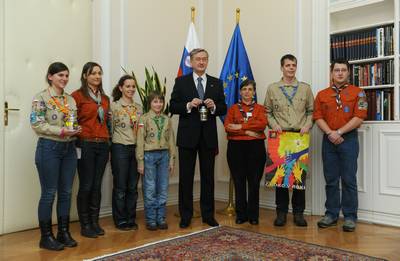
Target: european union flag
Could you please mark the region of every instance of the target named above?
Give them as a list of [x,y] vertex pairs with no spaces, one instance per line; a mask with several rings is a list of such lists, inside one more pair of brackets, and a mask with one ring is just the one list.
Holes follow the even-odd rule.
[[[240,94],[239,89],[240,85],[244,80],[249,79],[254,80],[250,64],[244,44],[242,38],[240,30],[239,24],[237,24],[234,31],[227,54],[224,63],[220,76],[220,78],[223,82],[224,91],[225,95],[225,99],[228,108],[238,102],[240,98]],[[221,120],[224,121],[224,117],[221,117]]]

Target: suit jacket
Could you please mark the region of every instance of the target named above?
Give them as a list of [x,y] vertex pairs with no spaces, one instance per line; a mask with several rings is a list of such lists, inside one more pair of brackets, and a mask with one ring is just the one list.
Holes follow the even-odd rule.
[[208,148],[212,149],[218,147],[217,129],[216,122],[216,116],[225,115],[227,110],[222,82],[217,78],[207,75],[207,82],[205,91],[204,100],[208,98],[212,99],[216,105],[216,109],[214,114],[209,113],[207,121],[201,123],[198,108],[193,108],[189,114],[187,111],[187,103],[192,101],[195,98],[199,98],[195,83],[193,79],[193,74],[191,73],[186,75],[176,78],[170,102],[170,112],[173,114],[180,114],[177,136],[177,146],[188,148],[196,148],[201,138],[205,142]]

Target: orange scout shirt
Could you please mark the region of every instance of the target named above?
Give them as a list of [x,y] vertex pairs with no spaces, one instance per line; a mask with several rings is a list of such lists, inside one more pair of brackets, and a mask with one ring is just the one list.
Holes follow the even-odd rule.
[[341,109],[338,105],[336,99],[336,91],[331,87],[326,88],[318,93],[314,103],[314,108],[313,119],[316,120],[320,119],[324,119],[328,125],[332,130],[336,130],[342,127],[354,117],[357,117],[363,119],[367,118],[367,108],[368,106],[365,92],[360,88],[353,85],[347,85],[347,87],[342,88],[340,92],[340,96],[342,104]]
[[[239,108],[238,104],[235,104],[229,108],[229,109],[224,122],[225,129],[227,133],[227,138],[230,140],[251,140],[262,139],[262,140],[266,138],[264,131],[267,125],[266,112],[264,106],[254,103],[254,108],[250,115],[248,114],[252,106],[241,103],[243,111],[247,116],[247,123],[245,119]],[[231,130],[227,128],[228,124],[242,124],[242,129],[238,130]],[[247,130],[257,132],[260,136],[257,138],[246,135],[245,132]]]
[[101,124],[97,116],[98,115],[97,108],[98,110],[97,104],[92,98],[84,96],[84,95],[80,90],[76,90],[71,94],[75,100],[77,107],[78,120],[78,124],[82,127],[82,131],[79,135],[79,139],[91,139],[98,138],[107,139],[109,138],[109,134],[107,126],[109,106],[109,99],[104,94],[102,97],[101,105],[104,111],[104,122]]

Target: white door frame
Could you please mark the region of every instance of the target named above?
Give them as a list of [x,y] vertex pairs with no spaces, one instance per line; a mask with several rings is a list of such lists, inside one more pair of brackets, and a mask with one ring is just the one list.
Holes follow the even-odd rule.
[[4,172],[5,168],[4,163],[4,158],[5,136],[4,121],[4,117],[3,110],[4,112],[5,82],[5,38],[4,34],[5,34],[4,30],[5,26],[5,0],[0,0],[0,111],[0,157],[0,216],[0,235],[3,234],[4,228],[4,190],[5,192],[4,183],[5,174]]

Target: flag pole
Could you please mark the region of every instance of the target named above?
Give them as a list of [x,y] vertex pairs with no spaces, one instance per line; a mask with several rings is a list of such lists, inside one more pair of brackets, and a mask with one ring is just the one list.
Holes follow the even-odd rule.
[[[195,19],[195,8],[193,5],[191,8],[191,21],[194,25]],[[195,208],[193,208],[193,218],[199,218],[201,216],[200,211],[199,211]]]
[[239,24],[240,16],[240,8],[237,8],[236,11],[236,24]]
[[[230,173],[229,186],[229,195],[228,204],[225,209],[219,210],[216,212],[219,214],[230,216],[235,216],[236,212],[235,211],[235,206],[233,202],[233,193],[234,187],[233,180],[231,175]],[[236,11],[236,24],[239,24],[240,16],[240,8],[237,8]]]
[[192,6],[191,9],[191,22],[194,23],[195,17],[195,7]]

